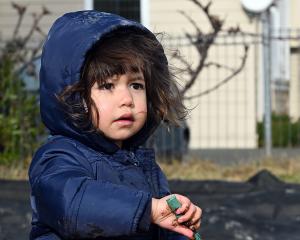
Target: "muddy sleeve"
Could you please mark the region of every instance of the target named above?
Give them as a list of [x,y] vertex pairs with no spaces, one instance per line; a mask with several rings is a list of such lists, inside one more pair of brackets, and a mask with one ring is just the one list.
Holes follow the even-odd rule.
[[150,215],[145,214],[145,210],[149,210],[149,205],[151,201],[151,197],[149,193],[141,191],[136,191],[128,187],[114,184],[102,181],[95,181],[91,175],[92,170],[88,166],[83,165],[84,160],[82,155],[74,149],[67,150],[68,148],[62,146],[58,149],[49,149],[36,155],[29,173],[32,190],[32,197],[36,200],[33,209],[38,217],[39,222],[51,228],[61,236],[65,238],[82,238],[111,237],[125,235],[130,235],[142,230],[147,231],[150,225]]

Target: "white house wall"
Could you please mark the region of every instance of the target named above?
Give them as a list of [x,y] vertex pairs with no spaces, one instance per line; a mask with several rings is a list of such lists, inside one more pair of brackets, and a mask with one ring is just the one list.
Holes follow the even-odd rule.
[[[39,25],[44,32],[47,33],[52,24],[58,17],[62,15],[66,12],[71,11],[82,10],[84,6],[84,1],[82,0],[63,1],[59,0],[53,0],[49,1],[43,0],[16,0],[14,2],[23,6],[27,6],[27,13],[24,18],[22,26],[20,29],[20,34],[27,34],[33,22],[32,13],[40,13],[43,5],[52,13],[43,17]],[[17,21],[17,12],[13,9],[11,5],[11,1],[5,0],[0,0],[0,40],[6,40],[12,37],[13,30]],[[41,39],[40,35],[35,35],[35,39]]]
[[[192,109],[188,123],[190,127],[191,137],[190,146],[192,149],[203,148],[253,148],[257,147],[256,125],[256,75],[254,63],[254,53],[255,49],[253,45],[250,47],[246,65],[244,69],[239,75],[217,90],[201,98],[186,102],[187,106]],[[206,31],[210,29],[209,23],[200,10],[191,1],[177,0],[153,0],[150,5],[151,17],[151,29],[157,32],[164,32],[168,35],[184,35],[185,32],[193,33],[194,28],[179,11],[183,11],[196,21],[202,30]],[[242,30],[246,32],[255,32],[255,24],[251,23],[241,8],[240,1],[236,0],[214,0],[211,9],[211,13],[225,20],[224,30],[225,29],[239,25]],[[217,48],[213,47],[209,52],[209,56],[208,60],[236,68],[239,66],[243,52],[243,48],[221,48]],[[228,71],[215,70],[217,68],[212,67],[202,72],[200,77],[186,96],[193,95],[206,90],[214,86],[228,75]],[[179,48],[180,52],[194,66],[198,59],[197,53],[187,46]]]
[[300,67],[299,69],[300,63],[300,53],[298,49],[298,52],[294,53],[291,54],[291,74],[289,102],[290,102],[290,115],[294,122],[295,121],[299,120],[300,116],[300,94],[299,96],[300,90],[300,80],[299,82],[300,76]]
[[299,17],[300,1],[298,0],[288,0],[290,1],[290,5],[289,10],[290,11],[289,18],[289,24],[290,28],[294,28],[292,29],[298,28],[298,30],[300,26]]
[[[298,38],[298,39],[291,41],[290,42],[290,47],[296,49],[295,53],[291,53],[290,59],[291,65],[291,69],[290,90],[289,100],[290,111],[290,115],[293,120],[296,121],[300,119],[300,42],[299,36]],[[295,29],[299,29],[300,28],[299,14],[300,5],[300,1],[298,0],[290,0],[290,24],[291,28]],[[298,36],[300,35],[300,30],[298,30],[295,36]]]

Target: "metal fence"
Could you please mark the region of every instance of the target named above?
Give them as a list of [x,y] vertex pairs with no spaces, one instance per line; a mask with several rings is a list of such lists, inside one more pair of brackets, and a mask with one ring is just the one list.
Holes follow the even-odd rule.
[[[265,127],[266,113],[265,109],[266,69],[270,70],[271,110],[270,116],[271,122],[271,145],[273,149],[273,155],[278,155],[278,149],[282,149],[286,152],[295,153],[300,145],[300,29],[273,29],[268,42],[263,34],[241,33],[232,34],[221,33],[209,51],[209,55],[206,61],[206,67],[201,73],[193,87],[184,97],[200,94],[200,97],[185,102],[192,110],[187,123],[190,133],[189,146],[190,152],[197,153],[201,155],[206,152],[210,154],[214,151],[219,150],[224,153],[230,151],[236,154],[239,150],[245,154],[239,157],[243,158],[248,154],[254,151],[259,151],[261,156],[265,154],[263,150],[266,146]],[[186,37],[166,37],[162,40],[170,56],[177,48],[193,68],[197,63],[199,57],[196,53],[195,48]],[[165,145],[160,143],[166,142],[174,151],[178,151],[178,141],[186,146],[186,138],[177,139],[180,134],[173,134],[173,140],[169,140],[171,132],[164,135],[167,140],[158,140],[157,149],[169,156],[170,150],[164,152]],[[244,54],[244,46],[248,46],[246,62],[241,71],[229,79],[232,73],[240,68]],[[267,60],[264,56],[264,52],[267,47],[270,52]],[[184,73],[181,79],[186,79]],[[183,147],[183,152],[187,150]]]
[[[200,97],[186,100],[186,104],[191,110],[190,117],[185,123],[184,128],[173,128],[169,130],[161,126],[147,144],[155,147],[159,155],[164,158],[177,158],[182,159],[188,152],[203,156],[205,152],[209,155],[214,151],[220,158],[224,157],[223,151],[229,150],[235,154],[239,150],[249,153],[253,150],[260,150],[265,147],[264,126],[265,113],[264,108],[264,69],[266,65],[263,58],[264,42],[264,36],[260,34],[242,33],[231,34],[223,32],[216,40],[209,51],[209,55],[206,61],[206,67],[201,73],[195,84],[185,96],[187,97],[203,93]],[[268,62],[271,74],[272,132],[272,144],[273,148],[297,150],[300,144],[300,29],[282,29],[274,31],[269,45],[271,54]],[[170,60],[171,64],[178,65],[178,61],[170,57],[178,49],[181,54],[193,67],[200,58],[195,52],[194,46],[183,36],[165,36],[162,41]],[[245,55],[244,46],[248,46],[248,50],[245,64],[234,77],[228,78],[232,73],[241,67],[242,61]],[[178,73],[179,84],[183,85],[180,79],[187,79],[185,73]],[[216,152],[217,148],[221,151]]]

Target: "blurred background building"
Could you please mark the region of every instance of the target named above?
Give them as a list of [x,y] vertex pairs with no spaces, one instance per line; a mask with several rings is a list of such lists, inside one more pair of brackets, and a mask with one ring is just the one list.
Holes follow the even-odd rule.
[[[240,0],[213,0],[210,9],[210,13],[223,20],[224,24],[208,53],[205,67],[189,91],[185,94],[187,106],[192,110],[187,121],[189,139],[184,142],[165,140],[166,144],[173,145],[169,149],[175,149],[188,143],[190,151],[225,149],[258,149],[264,146],[264,61],[263,57],[264,25],[262,16],[255,17],[245,11],[242,6]],[[15,2],[29,7],[27,11],[33,13],[40,10],[43,5],[52,13],[41,20],[40,27],[43,32],[47,33],[54,20],[66,12],[87,9],[93,9],[115,13],[140,22],[153,31],[166,33],[160,38],[170,59],[171,64],[178,65],[178,61],[172,57],[177,49],[191,67],[196,66],[199,61],[199,55],[185,34],[192,36],[197,34],[196,30],[189,18],[193,20],[201,31],[206,32],[212,31],[206,15],[190,0],[76,0],[70,1],[20,0]],[[270,10],[270,58],[272,113],[273,147],[282,148],[297,148],[300,144],[300,127],[299,123],[300,103],[300,24],[298,11],[300,7],[300,0],[275,0]],[[6,0],[0,0],[0,39],[2,44],[10,38],[16,22],[16,12],[11,6],[11,2]],[[243,59],[245,46],[248,46],[247,59],[241,71],[227,81],[223,81],[233,72],[240,67]],[[20,31],[25,33],[29,30],[32,23],[32,17],[27,13]],[[30,44],[34,45],[41,40],[42,36],[37,36]],[[208,93],[196,98],[189,99],[189,97],[207,91]],[[209,2],[205,0],[198,0],[205,5]],[[185,77],[184,73],[180,73],[179,80]],[[39,88],[33,82],[32,88]],[[181,61],[179,67],[185,68]],[[27,78],[26,82],[33,81]],[[184,132],[179,136],[183,137]]]

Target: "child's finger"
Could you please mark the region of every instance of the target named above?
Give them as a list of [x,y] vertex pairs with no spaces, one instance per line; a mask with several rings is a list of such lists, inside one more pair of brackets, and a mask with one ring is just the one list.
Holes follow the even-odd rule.
[[193,230],[187,227],[188,226],[180,225],[178,222],[177,218],[174,218],[172,221],[171,226],[172,224],[172,228],[171,230],[179,233],[183,235],[184,235],[190,239],[193,239],[194,234]]
[[201,220],[198,221],[198,222],[193,225],[190,225],[189,228],[194,232],[198,231],[200,228],[201,224]]
[[198,206],[197,209],[197,214],[196,212],[195,217],[185,224],[193,231],[198,231],[200,229],[201,223],[201,219],[202,211]]
[[176,195],[176,196],[180,202],[181,203],[181,207],[180,207],[176,210],[176,214],[182,214],[186,212],[189,208],[192,203],[191,202],[187,197],[180,195]]
[[181,204],[181,207],[180,207],[176,210],[181,212],[180,213],[184,212],[184,210],[185,210],[189,207],[191,203],[190,199],[182,195],[176,194],[175,195],[176,197]]
[[194,215],[188,223],[187,221],[187,224],[188,226],[195,225],[199,222],[201,221],[202,211],[202,209],[197,206],[196,207],[196,211]]
[[176,210],[176,214],[183,214],[189,210],[191,204],[190,200],[188,203],[183,203],[181,207]]
[[190,229],[194,231],[198,231],[200,229],[201,223],[201,218],[198,222],[191,226],[193,226],[193,230],[191,227]]
[[195,205],[193,204],[191,204],[188,210],[188,211],[185,212],[184,215],[183,214],[180,218],[179,216],[178,222],[180,223],[187,222],[191,221],[194,217],[196,213],[197,209]]
[[174,229],[172,230],[183,235],[189,238],[190,239],[194,239],[194,234],[193,230],[190,229],[183,225],[178,225],[180,224],[176,225]]

